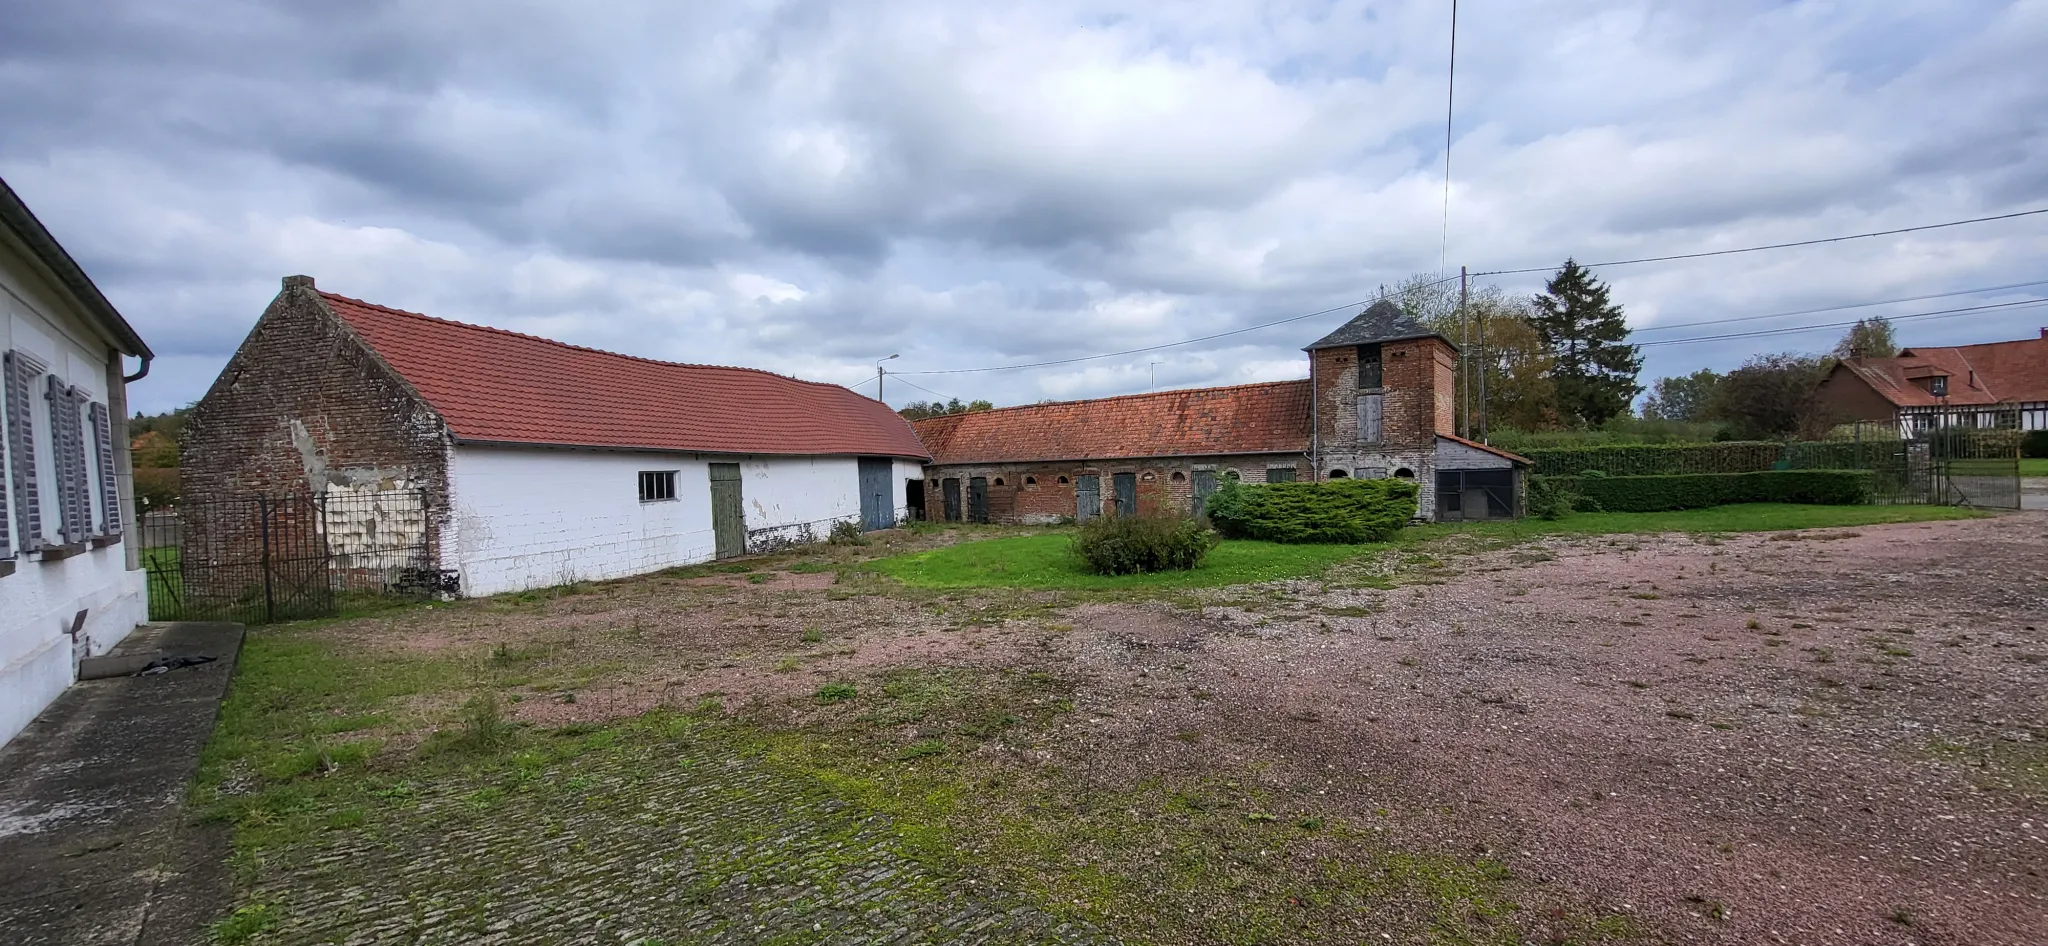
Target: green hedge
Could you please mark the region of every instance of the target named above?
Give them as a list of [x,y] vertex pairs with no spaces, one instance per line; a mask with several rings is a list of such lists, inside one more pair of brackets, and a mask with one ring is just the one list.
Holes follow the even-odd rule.
[[2021,448],[2022,456],[2029,458],[2048,458],[2048,430],[2037,430],[2028,432],[2023,437]]
[[1872,501],[1875,475],[1867,470],[1789,470],[1739,473],[1600,477],[1546,477],[1546,487],[1582,498],[1584,507],[1616,512],[1658,512],[1743,503],[1789,503],[1835,505],[1858,505]]
[[1594,469],[1615,476],[1659,475],[1701,473],[1735,473],[1770,470],[1781,457],[1783,446],[1775,442],[1738,441],[1706,444],[1639,444],[1530,449],[1522,452],[1533,464],[1533,473],[1537,475],[1572,476]]
[[1387,540],[1415,516],[1419,489],[1414,480],[1391,479],[1344,479],[1328,481],[1250,485],[1228,481],[1205,501],[1205,514],[1223,536],[1289,543],[1361,543]]

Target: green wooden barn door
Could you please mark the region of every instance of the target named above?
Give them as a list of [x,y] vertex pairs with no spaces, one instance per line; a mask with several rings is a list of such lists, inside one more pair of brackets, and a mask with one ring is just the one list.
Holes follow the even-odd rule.
[[743,555],[746,551],[740,468],[738,463],[710,463],[709,468],[711,507],[715,541],[715,557],[728,558]]

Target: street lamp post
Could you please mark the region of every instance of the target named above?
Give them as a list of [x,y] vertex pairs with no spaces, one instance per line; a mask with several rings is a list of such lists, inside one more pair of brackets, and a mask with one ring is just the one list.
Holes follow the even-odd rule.
[[900,357],[900,353],[894,353],[876,362],[878,387],[877,394],[877,400],[881,400],[885,401],[883,389],[885,372],[881,363]]

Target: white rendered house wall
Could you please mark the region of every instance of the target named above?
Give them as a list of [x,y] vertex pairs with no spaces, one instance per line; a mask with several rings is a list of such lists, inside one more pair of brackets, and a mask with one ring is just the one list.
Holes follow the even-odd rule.
[[[25,497],[14,478],[7,438],[0,432],[0,476],[8,477],[4,509],[10,528],[6,552],[12,552],[12,574],[0,575],[0,743],[10,740],[75,679],[78,658],[104,654],[148,618],[144,571],[127,569],[125,544],[115,543],[46,561],[40,553],[25,553],[16,514]],[[70,315],[70,305],[21,275],[13,258],[0,250],[0,352],[21,351],[34,358],[66,386],[77,388],[91,402],[124,409],[119,400],[109,401],[109,384],[119,384],[119,361],[78,316]],[[35,457],[45,523],[53,521],[50,485],[55,475],[49,439],[47,408],[41,393],[46,380],[39,376],[30,397],[37,432]],[[106,507],[93,470],[93,488],[87,489],[94,523],[105,522]],[[87,618],[76,640],[69,633],[76,614],[83,609]],[[123,509],[119,518],[133,540],[133,510]]]
[[[709,465],[715,461],[740,464],[742,508],[749,551],[826,538],[834,520],[859,520],[858,464],[854,457],[720,456],[716,455],[459,445],[452,450],[449,467],[450,517],[441,539],[443,568],[457,571],[464,595],[483,595],[590,580],[624,577],[713,559],[715,546],[710,500]],[[640,472],[675,471],[675,498],[642,503],[639,496]],[[898,472],[916,465],[902,460]]]

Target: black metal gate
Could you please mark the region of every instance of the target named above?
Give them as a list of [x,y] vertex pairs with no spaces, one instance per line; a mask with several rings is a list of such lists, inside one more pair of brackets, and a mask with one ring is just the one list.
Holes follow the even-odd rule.
[[227,620],[251,624],[331,616],[386,600],[416,600],[452,590],[434,566],[426,495],[417,489],[242,497],[208,501],[186,501],[173,508],[144,511],[140,517],[141,561],[147,576],[151,620]]
[[1776,469],[1859,469],[1873,472],[1875,501],[1885,503],[1952,505],[2017,509],[2022,507],[2019,412],[2002,408],[1969,415],[1985,426],[1912,427],[1890,422],[1860,422],[1839,427],[1820,439],[1787,443]]

